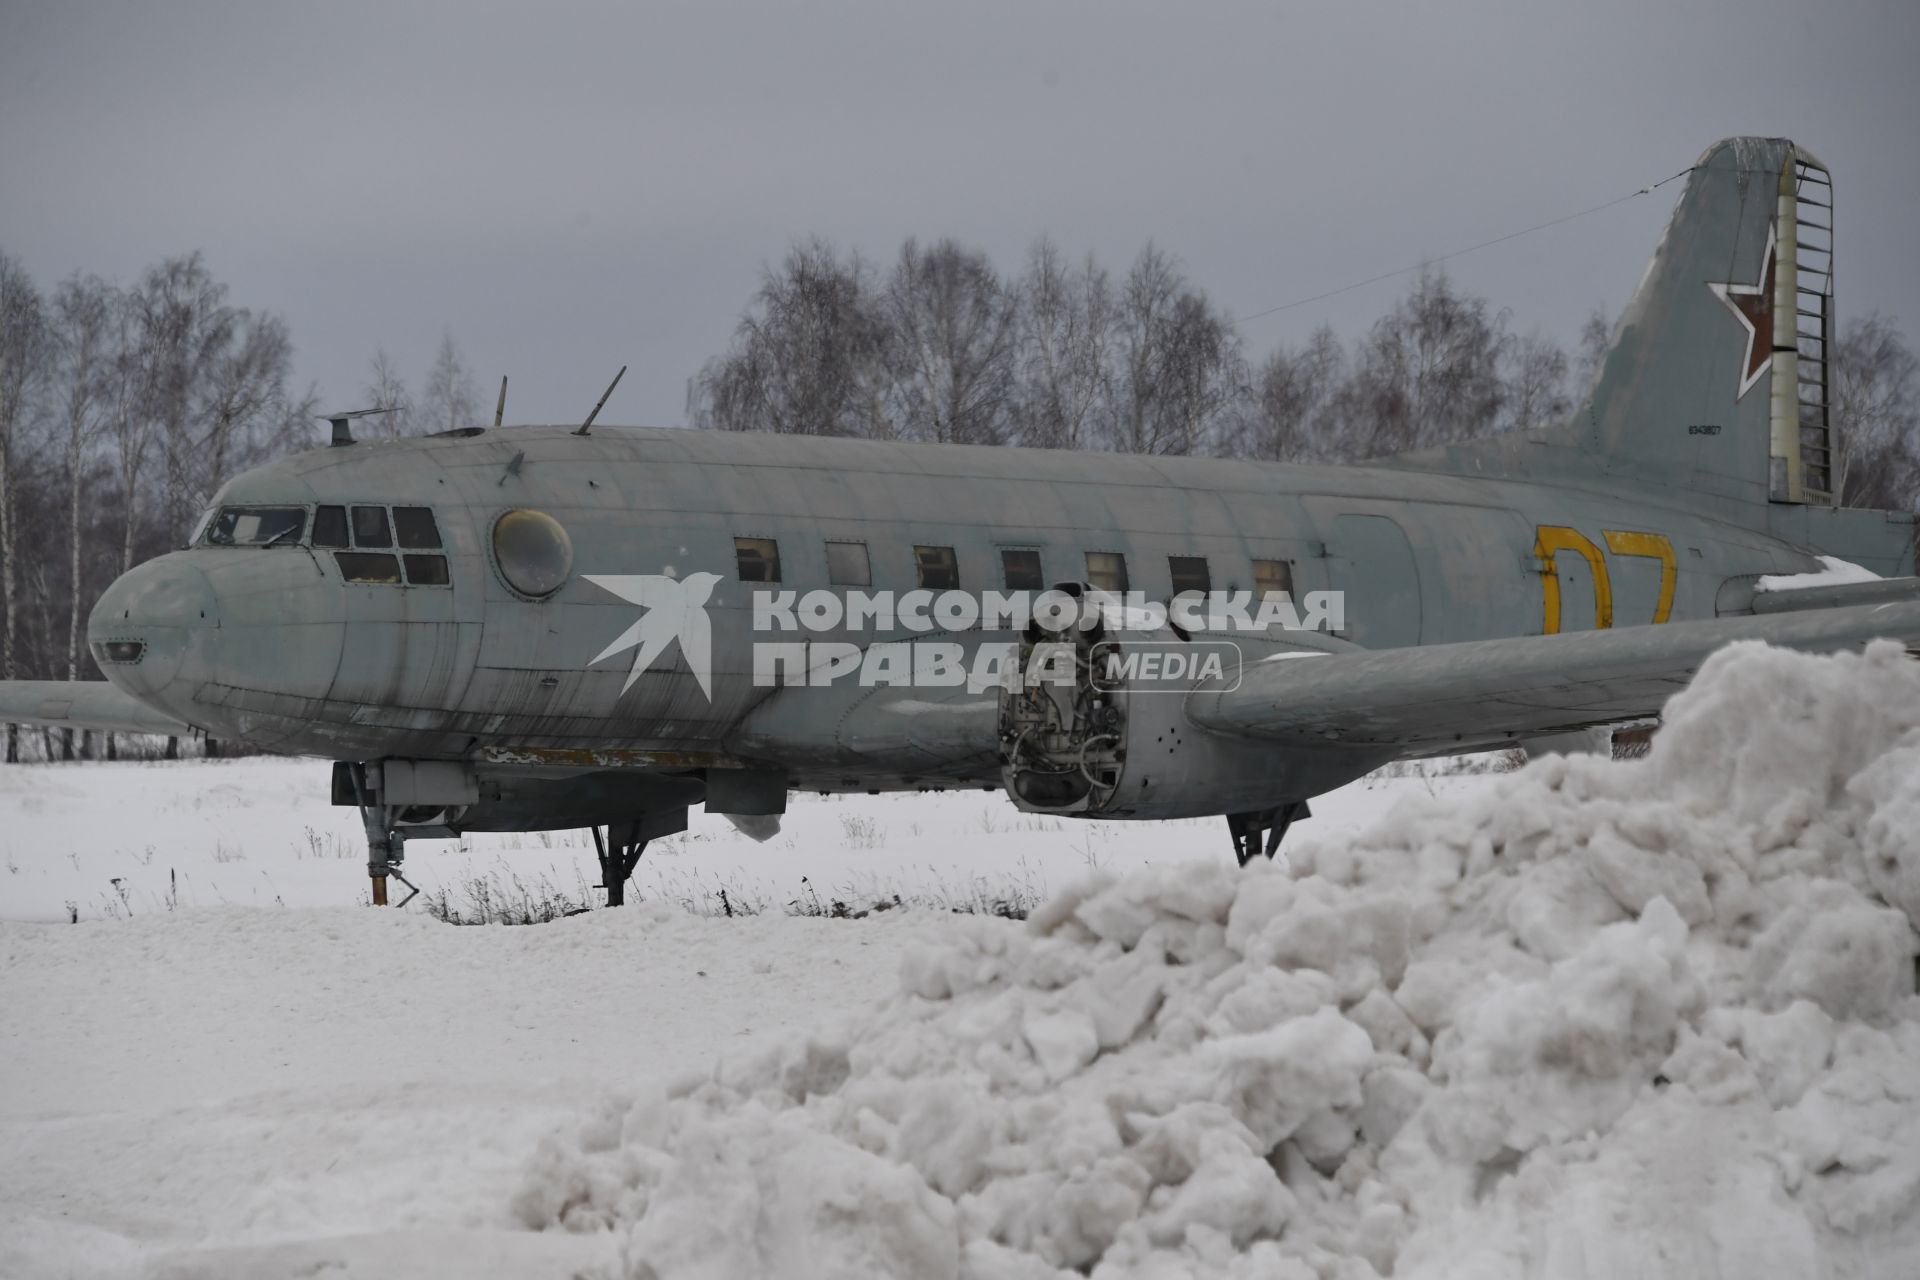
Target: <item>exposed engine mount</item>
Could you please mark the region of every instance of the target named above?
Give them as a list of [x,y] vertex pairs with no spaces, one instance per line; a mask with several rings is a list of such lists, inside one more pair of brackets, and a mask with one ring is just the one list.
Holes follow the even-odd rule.
[[1000,693],[999,734],[1003,783],[1008,795],[1024,810],[1066,814],[1103,812],[1119,785],[1125,762],[1125,709],[1119,696],[1098,686],[1093,665],[1104,628],[1069,623],[1062,630],[1049,630],[1037,621],[1020,638],[1017,666]]
[[[1304,632],[1293,638],[1193,636],[1163,623],[1150,630],[1110,630],[1111,618],[1072,619],[1055,630],[1036,620],[1020,638],[1017,669],[1008,672],[999,694],[998,742],[1003,786],[1014,804],[1025,811],[1092,818],[1151,819],[1243,814],[1262,835],[1301,814],[1287,806],[1358,777],[1392,757],[1392,752],[1347,749],[1332,743],[1310,747],[1211,734],[1187,717],[1187,696],[1197,689],[1237,686],[1242,662],[1290,649],[1326,650],[1329,641]],[[1070,585],[1058,589],[1081,595],[1086,589]]]

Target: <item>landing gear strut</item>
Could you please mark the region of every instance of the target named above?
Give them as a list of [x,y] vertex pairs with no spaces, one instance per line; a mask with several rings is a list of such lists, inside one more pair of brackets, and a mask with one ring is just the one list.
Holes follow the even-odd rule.
[[405,835],[394,825],[392,808],[373,802],[367,782],[365,764],[349,763],[346,767],[351,782],[356,804],[366,830],[369,847],[368,871],[370,876],[372,906],[388,906],[388,878],[396,879],[410,891],[394,906],[403,907],[420,893],[418,888],[405,878],[400,868],[404,860]]
[[607,895],[607,907],[624,906],[625,887],[649,841],[649,837],[641,836],[641,822],[631,821],[607,826],[604,838],[600,826],[591,827],[601,870],[602,885]]
[[1227,815],[1230,834],[1238,864],[1243,867],[1255,856],[1262,853],[1270,859],[1274,857],[1282,839],[1293,822],[1312,816],[1306,801],[1295,801],[1264,810]]

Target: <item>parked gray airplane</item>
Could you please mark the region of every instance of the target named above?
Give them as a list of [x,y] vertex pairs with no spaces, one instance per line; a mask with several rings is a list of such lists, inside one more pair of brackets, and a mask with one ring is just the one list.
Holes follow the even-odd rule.
[[[683,829],[693,803],[764,831],[795,788],[824,792],[999,787],[1022,809],[1124,820],[1226,814],[1238,857],[1271,851],[1308,799],[1396,758],[1480,749],[1652,716],[1715,648],[1746,637],[1806,650],[1856,649],[1875,636],[1920,643],[1913,514],[1837,508],[1828,406],[1831,318],[1831,180],[1813,156],[1784,139],[1735,138],[1698,160],[1588,400],[1565,426],[1342,468],[669,430],[551,427],[457,430],[421,440],[355,441],[340,421],[332,445],[251,470],[224,485],[187,547],[131,569],[92,611],[89,646],[111,683],[12,682],[0,690],[0,719],[99,730],[200,733],[266,750],[335,760],[334,799],[363,813],[377,903],[412,836],[593,826],[613,903],[648,839]],[[1137,591],[1156,602],[1221,591],[1229,602],[1344,592],[1339,629],[1237,628],[1216,638],[1168,617],[1143,636],[1167,657],[1231,640],[1232,663],[1171,682],[1100,662],[1101,628],[1025,626],[944,606],[942,593],[1038,589]],[[916,680],[867,679],[878,656],[932,640],[971,671],[989,646],[1014,654],[1012,679],[952,683],[912,658]],[[1820,553],[1863,565],[1891,581],[1758,592],[1758,577],[1816,571]],[[1066,645],[1079,679],[1060,687],[1021,678],[1052,641]],[[897,612],[850,618],[839,604],[902,592]]]

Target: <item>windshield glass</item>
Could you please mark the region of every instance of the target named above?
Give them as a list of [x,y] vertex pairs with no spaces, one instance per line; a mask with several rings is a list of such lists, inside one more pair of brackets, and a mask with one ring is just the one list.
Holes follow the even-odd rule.
[[208,545],[258,546],[295,544],[299,542],[305,528],[306,512],[303,507],[249,507],[229,506],[222,508],[207,527],[203,540]]

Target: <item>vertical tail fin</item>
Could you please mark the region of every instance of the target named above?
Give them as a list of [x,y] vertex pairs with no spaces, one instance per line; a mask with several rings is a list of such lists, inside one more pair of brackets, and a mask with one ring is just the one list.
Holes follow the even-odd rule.
[[1602,456],[1608,469],[1691,490],[1729,516],[1757,526],[1769,524],[1768,504],[1834,505],[1827,395],[1832,322],[1832,184],[1826,168],[1788,139],[1732,138],[1712,146],[1697,161],[1652,261],[1620,324],[1595,386],[1574,425],[1587,449]]
[[1566,428],[1495,437],[1393,460],[1400,465],[1541,479],[1559,470],[1591,479],[1597,470],[1640,495],[1660,494],[1695,511],[1772,536],[1805,553],[1836,555],[1887,576],[1912,575],[1920,558],[1920,522],[1915,513],[1842,508],[1833,483],[1837,425],[1829,417],[1830,355],[1833,345],[1833,185],[1821,162],[1788,139],[1732,138],[1710,147],[1694,165],[1658,248],[1619,324],[1595,385]]

